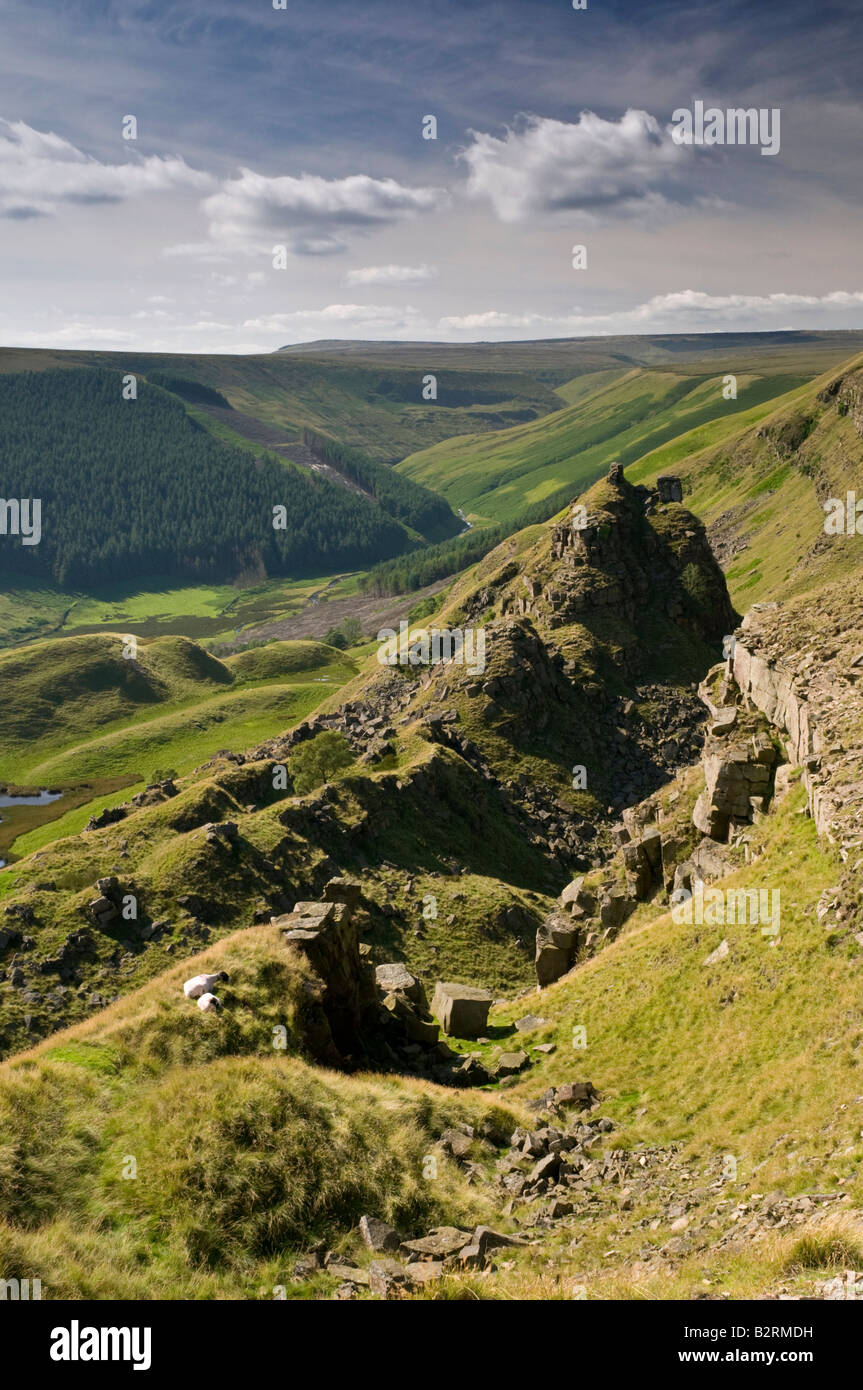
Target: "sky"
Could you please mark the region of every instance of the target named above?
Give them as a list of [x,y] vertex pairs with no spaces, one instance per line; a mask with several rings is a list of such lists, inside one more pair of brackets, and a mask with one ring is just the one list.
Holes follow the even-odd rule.
[[[859,0],[708,0],[687,4],[668,0],[521,0],[40,0],[0,0],[0,345],[256,354],[320,338],[426,339],[459,342],[637,333],[863,327],[861,246],[863,71]],[[751,141],[732,143],[724,113],[734,107],[761,113]],[[709,115],[703,132],[685,122],[700,102]]]

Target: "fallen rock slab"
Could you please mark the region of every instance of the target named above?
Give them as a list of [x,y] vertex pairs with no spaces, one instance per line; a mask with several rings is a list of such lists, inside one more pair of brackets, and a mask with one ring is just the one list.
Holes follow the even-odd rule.
[[455,1037],[473,1038],[482,1035],[486,1028],[489,1009],[493,1001],[493,995],[485,990],[454,983],[439,982],[436,987],[432,1004],[432,1012],[439,1021],[445,1033]]
[[326,1272],[344,1283],[357,1285],[365,1287],[369,1286],[370,1280],[369,1274],[366,1270],[338,1264],[331,1263],[326,1266]]
[[702,964],[706,967],[711,966],[717,963],[728,956],[730,948],[727,939],[723,939],[717,948],[706,957]]
[[385,1259],[377,1261],[373,1261],[369,1266],[368,1277],[369,1288],[373,1295],[385,1299],[398,1296],[399,1290],[407,1286],[409,1282],[408,1273],[404,1266],[394,1259]]
[[428,1256],[445,1259],[456,1254],[471,1242],[471,1232],[451,1227],[434,1228],[427,1236],[414,1240],[403,1242],[399,1249],[410,1257],[421,1257]]
[[444,1272],[443,1262],[428,1260],[411,1262],[406,1268],[406,1274],[411,1283],[422,1286],[441,1278]]
[[523,1050],[518,1051],[502,1053],[495,1063],[493,1069],[495,1075],[499,1077],[515,1076],[529,1064],[529,1057]]

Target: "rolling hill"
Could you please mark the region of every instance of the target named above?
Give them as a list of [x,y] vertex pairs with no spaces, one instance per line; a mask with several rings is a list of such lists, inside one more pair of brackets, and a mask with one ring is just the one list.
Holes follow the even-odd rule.
[[[698,377],[686,373],[637,368],[610,381],[603,379],[594,391],[589,389],[591,376],[576,378],[579,399],[567,408],[539,420],[490,435],[475,435],[450,440],[408,457],[398,465],[398,471],[442,495],[476,524],[511,520],[526,508],[568,487],[575,493],[590,485],[615,460],[627,465],[666,441],[712,419],[750,410],[803,384],[806,376],[737,376],[737,399],[725,401],[722,376]],[[572,383],[560,387],[564,394]]]

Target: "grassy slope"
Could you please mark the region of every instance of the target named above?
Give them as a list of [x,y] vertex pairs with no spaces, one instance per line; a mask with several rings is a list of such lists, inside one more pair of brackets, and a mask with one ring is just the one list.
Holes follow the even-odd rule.
[[652,448],[721,414],[745,410],[800,383],[800,377],[739,377],[737,401],[723,402],[721,377],[700,377],[675,372],[638,369],[610,381],[604,372],[603,383],[563,411],[497,434],[450,440],[408,458],[399,465],[399,471],[445,496],[453,507],[461,506],[471,520],[482,522],[510,519],[522,509],[569,483],[577,493],[599,477],[613,460],[628,464]]
[[[731,1229],[733,1208],[756,1193],[847,1192],[851,1208],[863,1204],[859,1052],[863,1029],[860,992],[863,951],[850,938],[838,944],[815,919],[815,902],[842,870],[838,855],[816,840],[812,822],[801,815],[802,790],[791,794],[754,835],[752,864],[723,881],[723,885],[781,889],[782,936],[774,948],[754,926],[676,926],[666,912],[641,927],[633,927],[570,978],[544,991],[540,1013],[550,1021],[535,1036],[559,1048],[544,1068],[542,1084],[560,1084],[575,1070],[590,1077],[606,1101],[602,1109],[619,1123],[615,1147],[681,1145],[681,1164],[694,1173],[702,1196],[690,1215],[692,1228],[712,1218],[716,1202],[732,1197],[719,1228]],[[706,1277],[736,1298],[761,1295],[780,1277],[783,1248],[693,1252],[675,1274],[639,1280],[632,1267],[647,1247],[659,1247],[672,1236],[668,1220],[621,1237],[616,1209],[596,1221],[575,1223],[582,1246],[564,1262],[588,1280],[589,1296],[689,1297]],[[702,963],[724,937],[730,942],[730,956],[709,969]],[[738,1180],[724,1186],[719,1180],[724,1155],[738,1160]],[[587,1028],[587,1051],[573,1054],[573,1026]],[[632,1212],[632,1221],[657,1217],[656,1204]],[[525,1096],[537,1089],[533,1075],[510,1094]],[[515,1015],[507,1009],[494,1017],[500,1024]],[[613,1262],[602,1257],[609,1245],[618,1251]]]
[[0,655],[0,784],[53,787],[64,791],[64,797],[48,806],[4,808],[0,820],[0,857],[28,855],[58,837],[79,833],[92,815],[127,799],[162,772],[185,773],[228,743],[249,747],[298,722],[315,708],[327,688],[338,689],[357,669],[348,656],[317,642],[276,642],[220,661],[186,639],[173,637],[141,642],[137,664],[123,659],[121,636],[96,635],[43,643]]
[[[166,637],[139,643],[137,660],[124,658],[124,636],[103,634],[48,642],[0,655],[0,782],[54,776],[50,770],[59,757],[67,764],[80,756],[79,750],[111,745],[119,738],[136,738],[143,747],[173,741],[173,734],[161,732],[178,721],[193,727],[195,720],[206,715],[214,723],[232,707],[241,717],[250,715],[282,687],[306,686],[314,681],[343,681],[354,672],[352,662],[334,649],[315,642],[277,643],[220,661],[186,638]],[[122,770],[106,751],[105,771]],[[66,782],[78,774],[64,772]]]
[[[477,1121],[490,1105],[489,1098],[438,1093],[417,1083],[324,1073],[296,1057],[305,968],[282,947],[272,927],[239,932],[29,1055],[0,1066],[0,1261],[5,1277],[41,1277],[46,1298],[272,1298],[277,1285],[287,1286],[290,1297],[307,1296],[315,1287],[290,1283],[294,1256],[319,1238],[343,1248],[363,1211],[373,1211],[409,1230],[448,1220],[482,1220],[491,1214],[487,1201],[442,1154],[435,1181],[423,1178],[423,1159],[444,1127],[461,1120]],[[219,1018],[204,1016],[182,996],[182,982],[191,973],[225,969],[232,978],[221,990],[226,1012]],[[286,1028],[286,1050],[273,1050],[274,1028]],[[317,1276],[317,1287],[333,1287],[333,1276]]]
[[23,644],[37,638],[121,631],[143,637],[181,635],[212,644],[230,641],[249,627],[295,615],[312,596],[325,591],[328,597],[343,597],[357,591],[358,573],[339,575],[326,574],[312,579],[275,579],[250,585],[208,584],[178,586],[172,578],[160,583],[158,575],[145,583],[114,584],[86,593],[9,583],[0,598],[0,649]]
[[438,440],[469,431],[499,428],[511,421],[513,411],[534,415],[554,409],[559,402],[550,387],[519,370],[510,372],[450,369],[441,383],[441,401],[447,389],[459,391],[458,406],[422,402],[422,371],[376,364],[295,359],[286,356],[174,355],[84,352],[54,353],[0,349],[0,371],[30,371],[59,366],[85,368],[99,366],[146,374],[149,369],[166,369],[178,376],[198,381],[221,392],[235,409],[285,431],[285,438],[298,438],[303,425],[326,433],[387,463]]
[[[439,1155],[437,1180],[423,1181],[423,1160],[443,1127],[461,1119],[476,1124],[495,1096],[447,1092],[418,1081],[324,1074],[293,1057],[302,972],[265,927],[235,933],[92,1018],[0,1066],[0,1114],[8,1119],[0,1155],[0,1253],[7,1276],[42,1276],[47,1297],[269,1298],[283,1284],[289,1297],[327,1296],[334,1277],[291,1283],[293,1256],[319,1238],[365,1262],[354,1228],[362,1210],[372,1210],[407,1229],[500,1218],[481,1184],[468,1187],[459,1171]],[[689,1297],[707,1287],[735,1298],[809,1287],[825,1243],[799,1261],[800,1228],[757,1245],[698,1248],[670,1271],[645,1273],[644,1261],[671,1237],[667,1194],[687,1191],[691,1234],[713,1219],[717,1234],[732,1233],[739,1203],[758,1203],[757,1192],[847,1191],[851,1205],[863,1201],[859,1106],[848,1103],[859,1092],[859,976],[863,955],[855,945],[836,945],[814,921],[813,903],[838,870],[792,793],[755,838],[754,861],[730,881],[782,887],[783,923],[780,943],[771,948],[752,927],[677,927],[666,914],[635,925],[573,977],[545,990],[539,1010],[547,1022],[529,1038],[558,1046],[506,1095],[507,1125],[528,1119],[521,1102],[549,1085],[588,1074],[619,1127],[606,1144],[617,1149],[679,1149],[658,1185],[637,1199],[622,1228],[615,1188],[601,1185],[597,1202],[546,1237],[541,1254],[509,1251],[514,1265],[488,1281],[460,1279],[466,1297],[570,1298],[573,1284],[585,1285],[588,1298]],[[181,979],[202,968],[230,972],[222,1019],[201,1018],[180,994]],[[731,955],[711,970],[702,961],[724,935]],[[572,1052],[573,1024],[587,1027],[587,1051]],[[494,1011],[492,1025],[503,1028],[525,1005]],[[272,1051],[273,1027],[287,1027],[288,1052]],[[728,1154],[739,1163],[733,1182],[719,1181]],[[133,1157],[138,1176],[123,1180]]]
[[[834,402],[818,401],[818,394],[841,374],[849,387],[863,383],[863,358],[858,357],[772,403],[735,421],[718,421],[649,454],[626,471],[630,482],[649,481],[669,469],[683,477],[686,503],[708,523],[716,544],[731,543],[733,551],[725,565],[731,596],[741,613],[754,603],[799,595],[857,571],[862,557],[860,537],[825,537],[823,502],[827,497],[844,497],[847,489],[859,489],[860,436],[850,416],[840,414]],[[805,437],[798,443],[794,436],[798,426]]]
[[399,341],[328,340],[283,348],[280,356],[326,362],[349,360],[357,363],[419,368],[425,371],[442,371],[453,368],[527,372],[557,386],[579,375],[639,366],[683,368],[706,375],[725,371],[770,374],[799,371],[811,376],[827,370],[863,349],[863,331],[777,332],[761,333],[724,332],[704,334],[624,335],[467,344]]

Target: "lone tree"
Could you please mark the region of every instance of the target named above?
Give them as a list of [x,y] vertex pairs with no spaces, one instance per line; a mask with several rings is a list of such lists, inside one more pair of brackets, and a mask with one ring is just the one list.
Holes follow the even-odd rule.
[[344,735],[333,731],[325,731],[300,746],[290,759],[289,767],[296,792],[302,794],[311,791],[344,770],[354,762],[353,754]]

